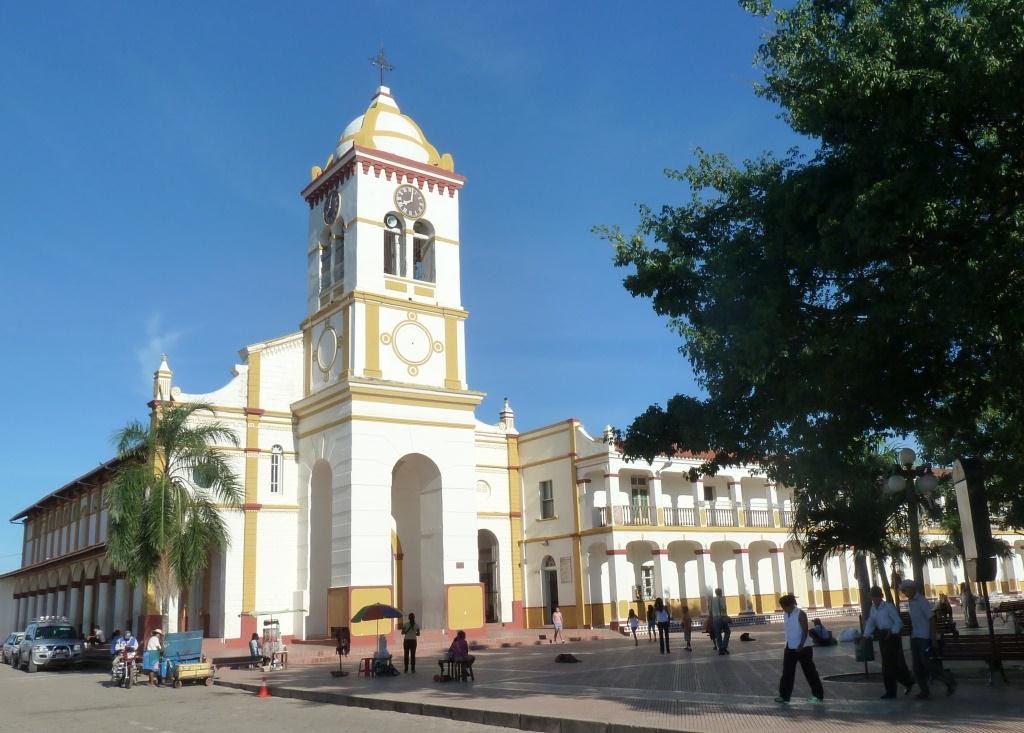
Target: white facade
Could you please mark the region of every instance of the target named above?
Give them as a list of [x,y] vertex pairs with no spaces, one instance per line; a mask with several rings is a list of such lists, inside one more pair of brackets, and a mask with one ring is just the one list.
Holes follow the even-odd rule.
[[[716,586],[722,588],[733,613],[773,612],[778,594],[795,591],[804,607],[837,608],[858,603],[850,557],[832,560],[821,578],[809,573],[789,532],[790,493],[766,481],[753,467],[692,481],[699,457],[661,457],[650,464],[625,461],[608,434],[595,440],[573,419],[519,434],[507,402],[495,424],[484,424],[474,415],[483,393],[471,390],[466,368],[465,311],[461,299],[459,204],[463,180],[381,86],[366,111],[347,126],[323,167],[316,166],[302,195],[309,205],[305,250],[308,290],[305,316],[295,333],[245,347],[228,383],[213,392],[189,393],[178,387],[165,360],[154,375],[154,401],[205,402],[238,436],[238,447],[223,446],[246,489],[242,510],[224,510],[232,541],[189,594],[188,619],[212,636],[244,642],[271,611],[285,636],[324,638],[367,602],[384,601],[414,612],[426,628],[478,628],[489,622],[537,628],[549,622],[551,607],[560,606],[568,626],[606,626],[624,621],[630,609],[659,596],[699,612]],[[15,516],[26,521],[22,569],[1,579],[13,593],[4,621],[12,628],[47,610],[111,630],[125,617],[143,618],[143,593],[127,585],[103,557],[107,520],[102,493],[110,468],[106,463]],[[1019,554],[1002,564],[995,590],[1019,592],[1024,576]],[[929,592],[952,592],[963,570],[944,566],[929,569]],[[375,633],[371,624],[351,627],[354,635]],[[1024,536],[1005,536],[1024,549]]]

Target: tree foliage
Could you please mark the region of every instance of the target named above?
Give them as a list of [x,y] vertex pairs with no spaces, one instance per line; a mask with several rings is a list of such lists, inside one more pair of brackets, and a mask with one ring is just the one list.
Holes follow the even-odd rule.
[[[706,398],[679,395],[642,413],[624,434],[627,453],[645,457],[676,448],[715,453],[707,468],[744,461],[776,462],[783,454],[820,452],[841,462],[857,459],[865,435],[917,433],[928,446],[991,459],[989,465],[1009,478],[1001,484],[1004,499],[1018,499],[1024,444],[1024,164],[1024,15],[1017,4],[1000,0],[800,0],[774,14],[774,28],[757,55],[765,77],[757,93],[781,106],[783,117],[814,149],[764,156],[735,165],[723,156],[698,150],[694,165],[669,173],[688,194],[680,205],[641,209],[638,232],[601,229],[616,247],[616,265],[633,268],[624,285],[633,295],[647,297],[677,331]],[[764,11],[768,2],[746,3]]]
[[174,590],[189,588],[206,567],[210,551],[227,546],[230,537],[219,507],[239,508],[243,497],[242,487],[224,455],[216,446],[238,446],[238,438],[230,428],[199,413],[212,412],[208,405],[194,403],[165,405],[149,426],[136,421],[117,432],[114,439],[121,462],[107,492],[110,525],[107,550],[112,562],[136,583],[155,583],[159,596],[165,601]]

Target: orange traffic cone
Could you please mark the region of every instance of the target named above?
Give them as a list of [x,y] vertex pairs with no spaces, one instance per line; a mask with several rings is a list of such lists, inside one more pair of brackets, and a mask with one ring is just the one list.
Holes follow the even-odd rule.
[[260,688],[257,695],[258,698],[268,698],[272,696],[267,685],[267,678],[263,676]]

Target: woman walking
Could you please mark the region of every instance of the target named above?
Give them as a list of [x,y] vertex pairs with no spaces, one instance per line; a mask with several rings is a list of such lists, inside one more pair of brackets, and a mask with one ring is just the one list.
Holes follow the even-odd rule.
[[654,608],[659,640],[659,653],[664,654],[670,653],[669,638],[669,629],[671,621],[671,617],[661,597],[655,600]]
[[411,672],[415,673],[416,660],[417,638],[420,634],[420,627],[416,622],[414,613],[409,613],[407,622],[402,626],[403,640],[403,650],[404,672],[409,673],[411,668]]
[[656,624],[654,607],[651,605],[647,605],[647,629],[649,642],[653,642],[656,631]]
[[634,608],[629,610],[629,615],[627,621],[633,637],[634,638],[635,646],[638,646],[637,632],[639,625],[639,619]]

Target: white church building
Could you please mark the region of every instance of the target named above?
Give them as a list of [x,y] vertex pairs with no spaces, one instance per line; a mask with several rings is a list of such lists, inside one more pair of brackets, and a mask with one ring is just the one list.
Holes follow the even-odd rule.
[[[465,178],[456,172],[451,154],[440,154],[382,85],[366,109],[347,126],[323,166],[314,166],[302,196],[308,204],[306,312],[297,332],[244,347],[229,383],[211,392],[189,392],[187,377],[178,383],[165,358],[154,375],[154,407],[166,401],[211,403],[217,420],[235,428],[240,446],[224,446],[245,486],[242,510],[223,510],[233,539],[188,595],[187,623],[212,637],[241,642],[250,636],[262,616],[273,611],[286,638],[323,638],[340,626],[351,626],[353,635],[374,634],[375,624],[349,624],[355,610],[378,600],[415,613],[425,628],[481,630],[492,624],[534,629],[549,623],[552,606],[559,605],[569,627],[611,626],[625,621],[629,610],[660,596],[699,613],[716,587],[722,587],[732,613],[774,612],[779,593],[794,591],[806,608],[840,608],[858,603],[851,557],[832,559],[821,578],[809,573],[790,534],[791,494],[748,467],[692,482],[700,456],[664,456],[651,463],[626,461],[608,431],[594,437],[574,418],[520,433],[508,402],[492,424],[475,415],[484,393],[474,390],[466,368],[465,309],[461,296],[459,206]],[[0,628],[21,628],[35,615],[62,613],[84,627],[152,626],[152,604],[104,556],[107,521],[103,492],[116,464],[109,462],[59,488],[11,517],[25,526],[21,568],[0,578]],[[1020,552],[1001,563],[993,591],[1020,592],[1024,575]],[[964,571],[941,563],[929,566],[928,593],[953,592]],[[1020,550],[1024,536],[1005,535]]]

